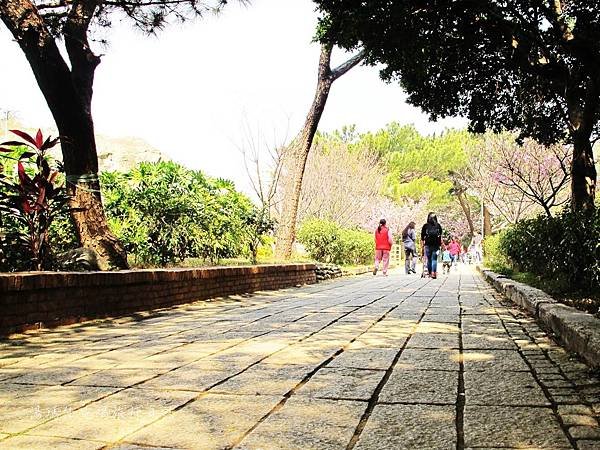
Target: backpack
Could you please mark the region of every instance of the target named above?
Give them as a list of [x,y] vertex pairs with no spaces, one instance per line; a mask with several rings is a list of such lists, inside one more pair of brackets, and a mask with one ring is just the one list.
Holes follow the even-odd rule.
[[429,246],[438,246],[440,242],[441,236],[440,227],[436,225],[430,225],[428,224],[425,230],[425,244]]

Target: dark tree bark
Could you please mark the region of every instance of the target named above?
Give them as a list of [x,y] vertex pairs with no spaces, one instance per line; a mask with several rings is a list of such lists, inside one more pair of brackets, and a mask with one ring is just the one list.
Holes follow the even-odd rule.
[[572,166],[571,171],[572,209],[576,211],[593,209],[596,189],[596,183],[597,175],[593,155],[592,146],[589,139],[575,139],[574,141]]
[[471,212],[465,192],[456,192],[456,195],[462,210],[464,214],[468,224],[471,235],[475,235],[475,229],[472,217],[471,216]]
[[594,125],[598,119],[600,80],[596,83],[592,80],[587,80],[584,93],[579,84],[567,91],[567,100],[569,128],[573,143],[573,154],[571,170],[571,189],[572,207],[573,211],[590,210],[595,207],[594,202],[595,198],[597,177],[591,140]]
[[332,83],[361,62],[364,57],[364,52],[362,51],[336,68],[331,70],[330,64],[332,49],[332,45],[322,44],[319,63],[317,87],[312,105],[306,118],[302,131],[292,144],[292,148],[289,156],[291,160],[288,166],[292,174],[291,192],[285,194],[277,235],[275,254],[279,259],[290,259],[292,252],[292,248],[295,236],[298,207],[301,194],[303,177],[310,149],[329,95]]
[[471,214],[471,210],[466,193],[467,191],[467,187],[464,181],[467,178],[465,174],[453,171],[449,171],[449,175],[453,185],[451,192],[454,196],[455,195],[459,203],[467,221],[469,228],[470,234],[473,236],[475,233],[475,228]]
[[492,234],[492,224],[490,211],[484,203],[482,208],[483,222],[483,237],[491,236]]
[[77,210],[72,214],[81,244],[98,252],[102,268],[128,268],[127,259],[122,246],[109,230],[101,201],[96,148],[91,108],[94,74],[100,59],[90,50],[87,39],[87,29],[97,3],[93,1],[76,1],[73,5],[64,28],[65,44],[71,65],[70,69],[60,53],[55,40],[46,27],[34,4],[29,0],[6,0],[0,3],[0,16],[26,56],[59,130],[68,190],[72,197],[71,206]]

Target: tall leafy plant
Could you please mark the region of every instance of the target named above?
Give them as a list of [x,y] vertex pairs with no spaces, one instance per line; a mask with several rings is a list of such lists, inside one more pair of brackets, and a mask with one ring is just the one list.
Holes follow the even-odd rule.
[[[4,153],[5,161],[16,163],[16,173],[11,175],[2,168],[0,172],[0,227],[5,231],[1,236],[0,250],[3,254],[4,265],[8,268],[42,270],[50,265],[50,249],[48,243],[49,229],[54,219],[68,210],[68,196],[65,188],[57,183],[59,169],[52,169],[46,156],[46,152],[58,143],[60,139],[44,138],[39,129],[35,137],[19,130],[10,130],[24,141],[10,141],[0,144],[0,152]],[[14,157],[16,147],[27,147],[26,151]],[[18,255],[22,256],[20,261],[15,261]]]

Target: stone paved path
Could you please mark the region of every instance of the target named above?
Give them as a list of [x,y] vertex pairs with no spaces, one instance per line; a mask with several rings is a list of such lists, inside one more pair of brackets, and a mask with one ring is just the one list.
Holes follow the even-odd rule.
[[0,343],[0,449],[190,448],[197,449],[368,449],[559,448],[600,449],[600,381],[586,373],[586,368],[554,344],[529,318],[502,302],[477,275],[467,270],[435,281],[400,275],[385,277],[367,276],[242,298],[187,305],[146,316],[62,328]]

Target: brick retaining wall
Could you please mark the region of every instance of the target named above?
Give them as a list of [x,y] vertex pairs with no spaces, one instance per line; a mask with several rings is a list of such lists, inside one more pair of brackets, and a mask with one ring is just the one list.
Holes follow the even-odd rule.
[[97,318],[112,317],[216,297],[289,287],[301,284],[316,283],[315,264],[278,265],[239,267],[222,267],[199,269],[166,269],[106,272],[47,272],[0,274],[0,336],[33,328],[53,326]]

